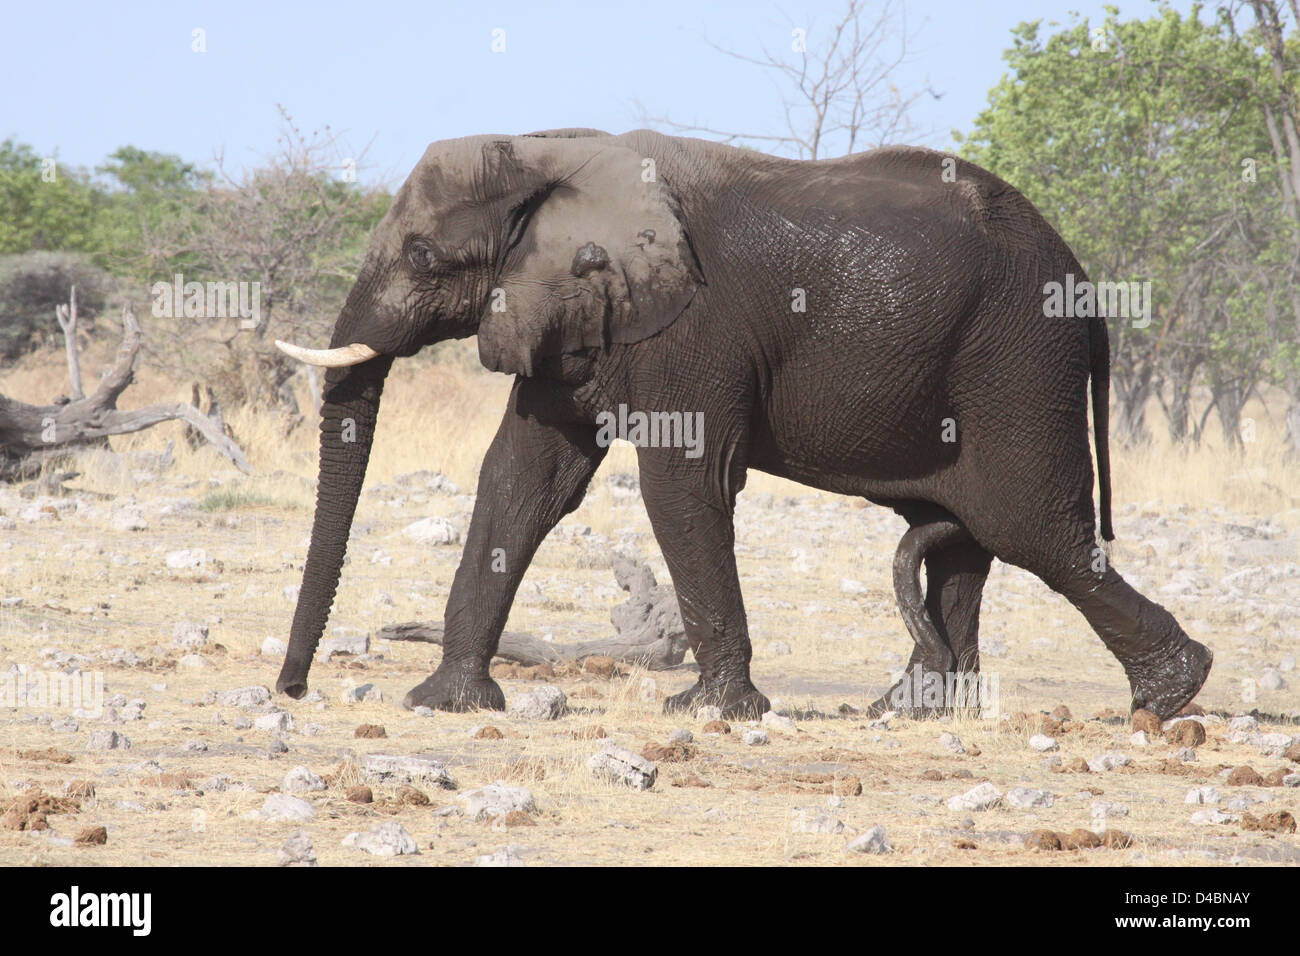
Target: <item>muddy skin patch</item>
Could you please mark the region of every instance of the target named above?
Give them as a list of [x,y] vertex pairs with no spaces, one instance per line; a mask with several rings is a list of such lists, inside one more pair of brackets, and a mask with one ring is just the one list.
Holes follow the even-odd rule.
[[605,269],[609,264],[610,260],[608,254],[604,248],[592,242],[589,242],[577,250],[571,265],[571,272],[574,276],[581,277],[593,271]]

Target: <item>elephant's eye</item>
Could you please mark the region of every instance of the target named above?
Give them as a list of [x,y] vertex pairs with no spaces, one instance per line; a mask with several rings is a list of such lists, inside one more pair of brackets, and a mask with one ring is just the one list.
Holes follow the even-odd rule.
[[426,242],[416,240],[410,243],[407,252],[408,258],[414,270],[419,273],[427,273],[433,270],[436,263],[436,258],[432,249]]

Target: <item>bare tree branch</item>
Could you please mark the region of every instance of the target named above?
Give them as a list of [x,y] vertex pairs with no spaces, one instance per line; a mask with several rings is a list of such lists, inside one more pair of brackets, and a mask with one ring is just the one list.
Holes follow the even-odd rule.
[[105,374],[92,396],[65,403],[42,406],[29,405],[0,395],[0,479],[30,475],[47,462],[106,437],[134,432],[171,420],[185,420],[241,471],[251,473],[252,469],[239,447],[221,431],[214,420],[185,403],[159,404],[129,411],[121,411],[116,408],[117,399],[133,380],[135,361],[139,350],[141,334],[139,325],[129,307],[123,309],[123,338],[114,366]]
[[[865,0],[848,0],[843,12],[827,33],[820,55],[809,54],[810,35],[792,44],[791,55],[776,55],[764,44],[758,57],[736,51],[705,40],[713,49],[727,57],[769,71],[777,78],[786,128],[785,133],[764,133],[729,130],[701,123],[683,123],[664,115],[651,115],[638,103],[643,122],[677,132],[710,136],[728,144],[746,140],[785,146],[801,158],[815,159],[831,154],[836,143],[846,155],[860,148],[883,146],[911,128],[907,116],[921,93],[904,94],[889,80],[907,59],[909,37],[905,11],[891,0],[882,4],[873,21],[866,21]],[[795,22],[786,16],[792,37],[799,37]]]
[[79,361],[77,334],[77,323],[78,319],[76,299],[76,285],[71,287],[69,305],[56,305],[56,319],[64,335],[66,356],[69,370],[70,388],[70,396],[72,400],[78,400],[84,397]]

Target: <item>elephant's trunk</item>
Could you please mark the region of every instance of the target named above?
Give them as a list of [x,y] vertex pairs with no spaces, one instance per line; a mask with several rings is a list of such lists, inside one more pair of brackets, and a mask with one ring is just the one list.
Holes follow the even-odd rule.
[[287,654],[275,688],[297,699],[307,692],[307,676],[335,596],[350,530],[369,459],[380,399],[393,358],[381,356],[349,368],[333,368],[327,373],[322,412],[317,500],[310,544],[292,625]]

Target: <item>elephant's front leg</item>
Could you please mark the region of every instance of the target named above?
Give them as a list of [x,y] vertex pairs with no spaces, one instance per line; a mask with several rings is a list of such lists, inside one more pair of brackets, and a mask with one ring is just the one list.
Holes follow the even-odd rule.
[[641,492],[659,545],[676,589],[687,640],[701,671],[696,686],[665,701],[665,712],[690,711],[706,704],[719,707],[724,717],[753,719],[770,709],[770,702],[752,684],[748,668],[752,654],[734,554],[733,508],[735,490],[743,481],[743,469],[734,453],[688,459],[680,449],[639,449]]
[[536,415],[549,419],[555,403],[543,382],[517,379],[506,413],[481,467],[475,505],[462,559],[454,578],[446,610],[442,660],[434,673],[406,695],[404,706],[460,711],[474,708],[504,709],[503,691],[489,675],[489,666],[507,619],[516,590],[539,544],[562,517],[576,508],[607,449],[597,446],[595,428],[585,424],[543,424]]

